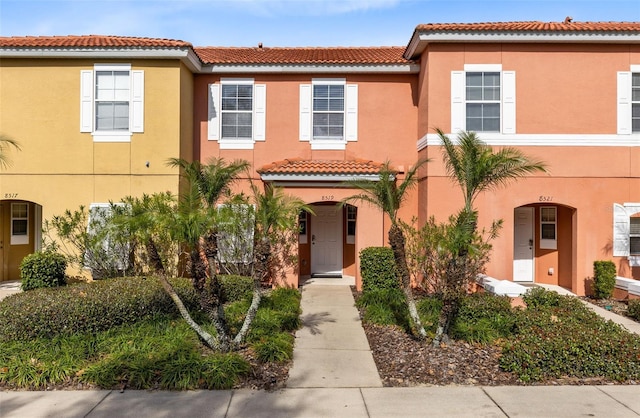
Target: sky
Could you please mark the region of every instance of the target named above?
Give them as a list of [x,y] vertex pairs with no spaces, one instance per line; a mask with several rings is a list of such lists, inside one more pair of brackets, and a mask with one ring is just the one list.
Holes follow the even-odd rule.
[[281,0],[0,0],[0,36],[87,35],[91,34],[163,38],[187,41],[196,46],[257,46],[259,42],[266,46],[406,46],[416,26],[425,23],[449,23],[527,21],[561,22],[569,15],[576,21],[640,21],[640,0],[570,0],[564,1],[536,0]]

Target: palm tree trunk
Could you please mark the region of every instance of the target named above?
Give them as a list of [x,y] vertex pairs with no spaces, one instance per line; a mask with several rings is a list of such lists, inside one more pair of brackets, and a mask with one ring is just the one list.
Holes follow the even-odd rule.
[[181,299],[167,279],[162,261],[157,250],[155,243],[152,238],[149,238],[146,244],[146,246],[150,262],[157,274],[160,282],[163,288],[173,301],[182,317],[187,323],[198,335],[206,345],[212,349],[217,350],[220,348],[218,343],[214,337],[203,329],[193,320]]
[[201,259],[199,249],[193,248],[190,254],[190,258],[192,281],[195,289],[199,297],[200,305],[214,325],[218,335],[218,344],[220,351],[227,352],[231,349],[229,333],[224,314],[220,285],[216,274],[210,278],[209,286],[206,283],[206,267]]
[[389,231],[389,242],[393,252],[396,265],[401,281],[401,286],[406,298],[410,316],[413,322],[417,336],[421,339],[426,338],[427,334],[423,326],[419,317],[411,285],[411,281],[406,259],[404,234],[398,225],[393,223]]
[[268,265],[271,249],[269,239],[259,240],[255,240],[254,247],[254,263],[253,278],[254,284],[252,301],[250,307],[247,312],[245,319],[241,328],[237,335],[234,339],[234,343],[239,344],[244,340],[256,315],[262,298],[261,285],[262,281],[268,272]]

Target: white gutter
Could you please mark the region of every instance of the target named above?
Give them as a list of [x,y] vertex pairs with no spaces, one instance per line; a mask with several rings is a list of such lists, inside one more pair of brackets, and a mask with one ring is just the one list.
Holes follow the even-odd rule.
[[429,43],[446,43],[485,42],[498,43],[503,42],[514,43],[520,42],[527,43],[640,43],[640,32],[593,32],[573,31],[560,33],[551,31],[543,32],[494,32],[458,31],[454,32],[446,31],[417,31],[412,37],[404,53],[405,59],[417,59],[426,48]]
[[84,58],[91,59],[125,59],[129,60],[136,59],[180,59],[192,72],[202,72],[202,66],[198,57],[191,48],[150,48],[146,49],[132,48],[118,49],[96,48],[58,48],[54,49],[36,48],[2,48],[0,51],[0,58],[19,58],[80,59]]

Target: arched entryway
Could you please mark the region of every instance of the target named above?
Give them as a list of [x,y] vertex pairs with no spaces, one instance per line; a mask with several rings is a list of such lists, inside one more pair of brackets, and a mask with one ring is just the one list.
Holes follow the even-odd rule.
[[34,202],[19,200],[0,200],[0,259],[2,263],[0,270],[0,281],[20,280],[19,266],[24,257],[40,249],[42,240],[41,230],[42,220],[42,207]]
[[540,283],[557,285],[572,290],[574,286],[574,276],[575,256],[574,245],[576,209],[571,207],[550,202],[526,205],[515,208],[513,218],[514,231],[513,238],[513,280],[522,283]]
[[314,214],[300,213],[300,237],[299,241],[300,273],[302,277],[332,277],[355,276],[355,253],[357,214],[357,207],[350,205],[341,205],[336,202],[317,202],[309,204]]

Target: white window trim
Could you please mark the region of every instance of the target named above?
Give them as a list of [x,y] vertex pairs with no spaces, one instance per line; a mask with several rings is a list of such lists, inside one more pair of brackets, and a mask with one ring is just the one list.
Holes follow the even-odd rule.
[[[557,250],[557,239],[558,235],[557,228],[558,216],[557,211],[557,207],[553,206],[541,206],[540,209],[540,238],[539,245],[540,249],[546,249]],[[554,224],[554,235],[555,239],[542,239],[542,225]],[[543,221],[542,216],[543,209],[553,209],[554,213],[554,221]]]
[[[11,203],[11,232],[10,245],[25,245],[29,244],[29,204],[25,202],[19,202],[15,203]],[[13,228],[13,220],[26,220],[27,224],[26,235],[14,235]],[[26,218],[18,217],[14,217],[14,213],[13,208],[18,205],[24,205],[26,208]]]
[[[310,142],[311,150],[345,150],[347,142],[356,142],[358,139],[358,84],[348,84],[345,78],[315,78],[311,80],[311,84],[300,84],[299,141]],[[328,139],[317,140],[313,140],[313,85],[345,85],[344,126],[343,139],[327,140]]]
[[[80,103],[80,132],[92,134],[94,142],[130,142],[132,137],[133,133],[144,133],[144,70],[132,70],[130,64],[95,64],[93,70],[81,70]],[[97,71],[129,71],[130,87],[129,110],[129,132],[115,131],[95,131],[95,102],[94,97],[96,80],[95,75]]]
[[613,256],[627,257],[629,260],[637,258],[630,255],[630,220],[631,216],[640,212],[640,202],[628,203],[626,202],[622,204],[613,203]]
[[[255,84],[254,78],[221,78],[219,83],[213,83],[208,85],[208,133],[207,139],[210,141],[217,141],[221,149],[235,150],[248,149],[254,149],[255,142],[266,141],[266,84]],[[252,139],[223,139],[221,132],[222,127],[221,118],[221,90],[220,86],[224,84],[248,84],[253,85],[253,105],[252,128]]]
[[501,90],[500,109],[500,132],[495,134],[501,134],[510,135],[516,133],[516,78],[515,71],[503,71],[501,64],[465,64],[463,71],[451,71],[451,133],[456,134],[462,131],[466,131],[466,72],[499,72],[501,81],[500,86]]
[[632,131],[632,73],[640,73],[640,65],[630,65],[629,71],[621,71],[617,72],[617,135],[625,135],[638,134]]

